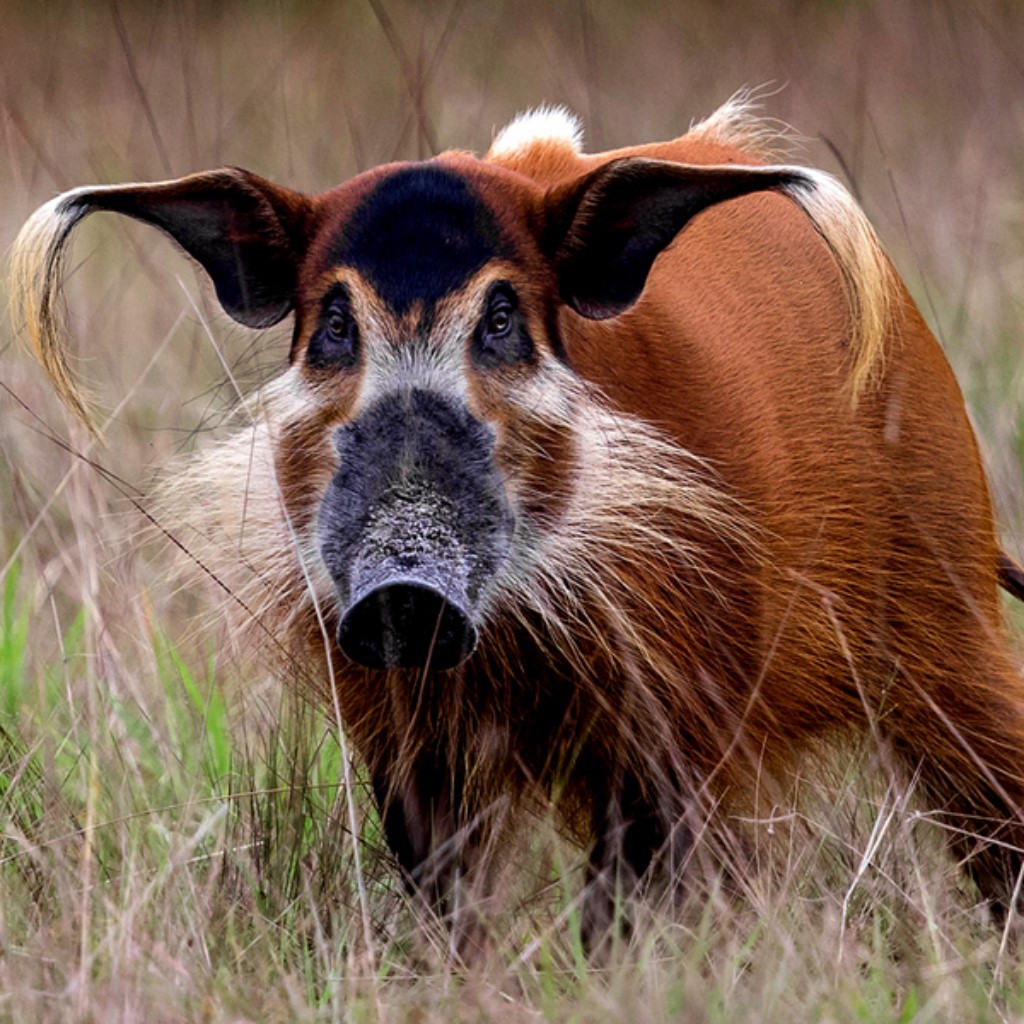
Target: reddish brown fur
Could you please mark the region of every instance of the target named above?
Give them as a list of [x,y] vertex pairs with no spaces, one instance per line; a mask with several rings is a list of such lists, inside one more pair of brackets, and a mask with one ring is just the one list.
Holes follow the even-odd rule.
[[[882,384],[851,410],[841,391],[845,310],[834,264],[806,220],[783,198],[763,194],[709,210],[659,261],[637,306],[613,322],[595,324],[566,311],[562,327],[573,366],[620,407],[662,427],[691,451],[708,459],[755,514],[767,556],[732,580],[729,606],[740,611],[729,627],[747,671],[732,675],[735,705],[749,710],[742,749],[778,776],[810,738],[867,720],[921,772],[930,799],[968,833],[988,832],[987,814],[1003,820],[1002,840],[1021,846],[1024,687],[1007,650],[996,585],[997,550],[987,485],[963,401],[945,356],[901,285]],[[607,156],[570,162],[563,147],[533,151],[520,168],[546,184],[562,183]],[[688,163],[724,163],[749,157],[685,139],[622,152]],[[974,862],[988,892],[1006,866],[1016,870],[1018,858],[989,847]]]
[[[517,260],[502,270],[523,297],[542,367],[510,367],[486,376],[464,366],[468,407],[498,432],[497,459],[523,519],[595,565],[543,597],[558,613],[548,616],[510,592],[497,599],[477,652],[455,672],[369,671],[346,661],[333,639],[339,613],[327,593],[284,609],[273,607],[283,580],[293,594],[305,587],[270,494],[267,537],[276,538],[275,568],[256,571],[266,589],[260,608],[301,666],[302,682],[336,698],[353,741],[367,760],[390,838],[403,866],[442,901],[457,865],[487,892],[503,830],[516,812],[554,797],[572,826],[596,842],[591,860],[593,929],[607,918],[608,870],[642,873],[659,845],[673,851],[711,813],[720,824],[731,810],[785,793],[789,769],[808,747],[851,730],[867,730],[920,777],[928,800],[965,834],[961,845],[985,894],[1004,901],[1020,864],[1024,686],[1011,661],[997,597],[997,552],[990,502],[976,444],[949,365],[903,286],[893,279],[889,333],[873,384],[851,401],[848,291],[836,260],[800,207],[783,195],[760,193],[707,209],[657,260],[640,300],[620,317],[589,321],[561,304],[556,326],[542,316],[558,286],[539,231],[586,173],[623,156],[688,164],[757,164],[751,155],[697,133],[672,142],[595,155],[579,155],[562,141],[542,142],[483,161],[455,152],[439,159],[470,181],[514,242]],[[310,371],[300,360],[335,272],[327,248],[382,168],[312,200],[306,226],[311,244],[299,270],[293,372],[307,382],[287,412],[268,419],[266,439],[292,530],[305,537],[337,462],[330,435],[360,412],[360,378]],[[581,443],[603,448],[603,431],[625,424],[619,444],[668,453],[673,482],[693,481],[693,504],[659,498],[656,466],[649,467],[649,490],[586,520],[589,548],[575,548],[567,526],[589,471]],[[563,393],[572,413],[560,421],[537,415],[513,402],[553,366],[560,342],[577,381]],[[397,348],[420,311],[395,324],[359,276],[344,272],[366,315]],[[642,493],[645,468],[607,456],[610,473],[621,467]],[[457,316],[480,274],[438,314]],[[218,473],[216,457],[199,481],[206,488]]]
[[[514,793],[571,782],[563,794],[588,808],[598,834],[615,786],[630,788],[633,804],[686,804],[672,793],[689,785],[699,804],[745,805],[755,784],[777,797],[795,757],[820,737],[868,724],[922,776],[929,798],[971,834],[991,832],[990,814],[1005,822],[1000,837],[1020,842],[1019,808],[1024,802],[1019,760],[1024,743],[1024,689],[1007,653],[996,590],[997,554],[986,483],[960,393],[939,347],[902,286],[896,299],[884,379],[853,408],[843,390],[848,312],[835,262],[807,219],[784,197],[759,194],[705,213],[659,260],[637,305],[611,322],[590,322],[564,307],[559,326],[572,368],[623,411],[650,423],[711,465],[750,516],[761,545],[756,560],[704,537],[720,570],[721,603],[710,601],[680,565],[667,587],[621,563],[624,593],[644,593],[641,621],[660,606],[665,621],[650,621],[647,641],[677,664],[686,689],[654,693],[655,705],[628,707],[641,693],[595,648],[569,660],[502,625],[457,679],[423,684],[396,673],[383,688],[374,674],[335,664],[344,717],[367,760],[408,765],[389,785],[403,793],[411,819],[427,814],[407,787],[420,758],[441,775],[456,768],[427,849]],[[675,142],[585,157],[556,144],[534,146],[524,159],[502,161],[540,189],[457,154],[442,160],[472,179],[493,210],[520,209],[612,158],[636,156],[694,164],[751,163],[744,153],[686,137]],[[571,462],[560,438],[534,439],[537,494],[571,490]],[[1001,892],[1017,859],[988,846],[974,858],[975,871],[988,894]],[[278,452],[284,481],[290,460],[310,457],[307,440]],[[534,246],[517,216],[502,223],[527,252]],[[332,223],[343,216],[352,194],[346,186],[333,196]],[[497,408],[477,394],[479,416],[494,421]],[[588,664],[588,686],[569,682],[580,674],[572,661]]]

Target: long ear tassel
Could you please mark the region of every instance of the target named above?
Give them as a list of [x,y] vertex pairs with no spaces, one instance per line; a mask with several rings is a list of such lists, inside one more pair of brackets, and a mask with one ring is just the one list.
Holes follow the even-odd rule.
[[96,435],[96,429],[69,363],[65,343],[65,320],[60,302],[63,263],[70,234],[78,222],[91,212],[104,210],[129,216],[162,230],[207,272],[228,315],[249,327],[266,327],[283,319],[293,307],[298,260],[305,238],[305,219],[311,206],[308,198],[242,169],[229,167],[210,170],[167,181],[77,188],[40,207],[24,226],[11,252],[10,289],[15,320],[23,325],[38,358],[67,407]]
[[89,188],[79,188],[65,193],[40,207],[23,226],[12,246],[10,255],[9,290],[12,315],[16,328],[23,328],[39,361],[68,409],[97,437],[98,429],[88,410],[81,388],[70,367],[66,347],[66,317],[62,302],[61,289],[67,244],[75,225],[93,210]]
[[611,160],[568,184],[555,186],[547,195],[541,246],[550,252],[558,270],[563,299],[584,316],[599,320],[618,315],[638,299],[655,256],[697,215],[716,204],[756,192],[779,191],[798,205],[829,247],[838,265],[849,309],[850,327],[847,390],[853,404],[881,376],[894,305],[902,290],[874,230],[855,200],[833,176],[820,171],[792,165],[695,165],[628,157]]
[[794,183],[784,186],[783,191],[801,207],[831,249],[841,271],[852,323],[847,388],[854,403],[875,382],[880,379],[885,360],[886,341],[893,321],[893,305],[900,293],[900,284],[873,228],[855,200],[836,178],[826,172],[805,168],[792,168],[798,175]]

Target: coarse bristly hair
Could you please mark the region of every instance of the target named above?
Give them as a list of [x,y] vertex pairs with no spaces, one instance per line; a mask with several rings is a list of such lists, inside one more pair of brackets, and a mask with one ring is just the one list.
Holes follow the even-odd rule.
[[779,119],[765,116],[761,113],[767,100],[778,91],[769,85],[740,88],[720,106],[707,116],[691,123],[687,135],[738,149],[767,163],[782,163],[802,144],[803,136],[790,125]]
[[[570,500],[556,522],[518,530],[510,557],[493,582],[481,647],[465,671],[488,681],[494,706],[513,708],[520,667],[512,655],[520,641],[558,657],[582,695],[614,725],[617,763],[636,762],[638,774],[655,778],[681,749],[663,710],[667,704],[684,708],[710,736],[722,731],[701,691],[700,632],[711,631],[723,549],[756,562],[758,543],[741,506],[717,485],[712,469],[645,421],[617,410],[564,367],[548,367],[547,402],[529,404],[531,415],[570,432],[577,473]],[[366,680],[364,670],[335,661],[332,636],[339,612],[334,588],[320,555],[315,513],[298,525],[287,514],[275,460],[278,437],[307,413],[309,397],[295,370],[288,370],[248,404],[252,423],[196,457],[163,491],[161,521],[171,524],[193,567],[218,585],[237,649],[249,657],[271,659],[282,677],[330,701],[332,680],[373,693],[387,690]],[[881,376],[896,285],[878,239],[850,194],[824,172],[792,167],[798,174],[785,191],[803,209],[836,256],[851,309],[847,385],[853,400]],[[78,416],[89,419],[64,353],[58,302],[61,263],[70,231],[89,210],[89,189],[77,189],[40,208],[14,244],[11,293],[37,354],[63,398]],[[768,156],[780,132],[755,116],[756,96],[742,92],[690,131],[693,138],[736,148],[754,161]],[[466,741],[457,747],[470,775],[494,785],[508,776],[482,771],[489,733],[466,720],[479,712],[457,698],[457,690],[437,687],[432,716]],[[528,150],[531,138],[558,142],[575,154],[583,145],[578,122],[562,110],[547,110],[517,120],[496,137],[493,156]],[[679,664],[680,638],[693,636],[694,662]],[[683,585],[694,590],[690,601],[679,600]],[[422,743],[431,732],[409,729]],[[616,679],[620,692],[608,692],[608,678]]]
[[[563,367],[546,392],[559,400],[544,403],[549,422],[572,432],[579,472],[572,499],[560,520],[533,537],[521,530],[509,561],[492,585],[491,631],[513,628],[566,658],[582,680],[604,671],[635,682],[637,692],[634,749],[639,755],[659,719],[657,693],[677,690],[689,670],[672,661],[677,649],[663,638],[700,628],[700,623],[680,609],[678,573],[685,571],[706,593],[688,607],[715,606],[715,567],[700,552],[707,536],[750,553],[755,543],[740,508],[714,485],[712,471],[645,422],[616,411]],[[282,429],[302,417],[307,398],[297,374],[288,370],[251,403],[252,424],[201,454],[164,491],[167,522],[178,523],[177,538],[200,568],[219,583],[235,643],[249,656],[273,657],[282,672],[321,690],[329,687],[335,591],[320,556],[314,516],[302,525],[289,521],[275,467],[275,444]],[[847,385],[854,399],[882,373],[893,286],[891,271],[871,226],[845,189],[828,174],[800,168],[800,182],[786,189],[812,220],[837,257],[853,314]],[[35,349],[62,396],[76,414],[88,418],[60,343],[59,280],[68,235],[88,210],[89,189],[78,189],[46,204],[29,220],[14,248],[11,291]],[[757,115],[758,95],[750,90],[740,92],[689,132],[693,138],[732,147],[759,159],[775,158],[783,132]],[[517,118],[497,136],[490,156],[499,159],[553,141],[578,154],[583,146],[579,122],[563,108],[545,108]],[[480,662],[497,671],[497,663],[478,656]]]
[[[681,633],[701,626],[678,601],[656,599],[676,592],[682,567],[702,592],[689,606],[715,605],[719,568],[709,560],[701,538],[713,536],[748,559],[756,558],[757,539],[740,504],[719,487],[709,466],[638,418],[611,409],[601,395],[559,364],[548,364],[546,388],[557,400],[531,405],[551,425],[572,430],[577,470],[572,496],[558,520],[541,531],[524,526],[518,530],[509,559],[489,588],[488,612],[492,642],[508,631],[524,630],[539,647],[568,661],[581,684],[600,692],[609,669],[645,692],[634,694],[645,729],[655,727],[660,697],[681,687],[681,668],[672,656]],[[303,412],[301,384],[290,369],[246,405],[252,422],[194,457],[168,479],[159,494],[157,519],[174,525],[175,542],[188,553],[182,565],[188,577],[214,583],[236,647],[248,658],[271,663],[295,684],[322,690],[328,685],[329,635],[338,614],[335,591],[319,552],[315,520],[299,529],[288,518],[275,468],[275,438]],[[482,650],[475,656],[493,671],[508,667],[497,653]],[[651,736],[636,735],[637,756]],[[466,712],[452,706],[455,719]],[[496,690],[508,685],[493,679]]]
[[[603,875],[647,869],[706,833],[726,835],[733,820],[787,801],[793,766],[809,747],[870,732],[883,762],[911,770],[986,897],[1008,909],[1018,900],[1024,795],[1018,755],[1024,733],[1022,684],[1002,630],[995,583],[1000,554],[976,443],[952,373],[852,195],[827,173],[773,161],[779,130],[754,115],[755,97],[744,92],[680,138],[588,157],[572,116],[550,109],[516,120],[481,161],[455,152],[440,159],[497,219],[530,273],[528,315],[536,328],[535,358],[491,376],[465,373],[482,298],[463,277],[431,308],[429,373],[405,375],[407,357],[377,359],[368,376],[316,375],[308,354],[324,277],[355,272],[331,246],[355,217],[358,182],[312,198],[239,169],[219,169],[158,186],[159,195],[219,213],[197,231],[223,251],[193,246],[228,314],[253,327],[276,322],[298,306],[292,367],[241,407],[250,422],[197,455],[165,488],[155,517],[197,575],[218,589],[235,651],[267,665],[290,690],[331,711],[365,765],[391,851],[429,898],[423,864],[439,853],[478,878],[518,810],[550,810],[586,844],[592,927],[601,928]],[[458,458],[485,458],[506,517],[471,614],[473,652],[450,670],[370,667],[342,654],[346,561],[330,565],[325,539],[362,536],[357,516],[335,531],[319,524],[329,490],[359,493],[339,476],[339,426],[361,423],[382,450],[395,442],[361,415],[360,400],[417,387],[457,394],[460,409],[495,434],[470,437]],[[95,209],[145,215],[152,186],[78,188],[44,205],[28,222],[12,249],[12,304],[64,403],[89,422],[66,352],[60,304],[61,267],[74,226]],[[724,182],[763,198],[720,211],[652,271],[648,303],[619,319],[645,285],[602,301],[602,232],[609,222],[628,247],[656,227],[659,245],[670,245],[672,224],[643,189],[656,182]],[[221,272],[255,239],[260,287]],[[372,352],[403,348],[408,329],[387,312]],[[504,269],[488,242],[475,284]],[[884,428],[894,408],[907,427],[899,445]],[[722,281],[705,304],[688,283]],[[620,212],[646,202],[647,225]],[[396,405],[395,435],[410,425]]]

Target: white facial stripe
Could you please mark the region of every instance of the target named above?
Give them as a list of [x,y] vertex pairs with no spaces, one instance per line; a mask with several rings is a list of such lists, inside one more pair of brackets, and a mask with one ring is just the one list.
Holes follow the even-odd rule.
[[553,358],[545,356],[541,361],[536,371],[505,396],[509,403],[532,419],[555,425],[565,425],[571,423],[575,403],[574,398],[577,388],[576,378],[570,369]]
[[398,345],[383,344],[367,348],[367,368],[359,403],[365,408],[383,395],[408,385],[438,392],[465,402],[468,396],[459,338],[441,340],[433,334],[428,342],[414,340]]
[[[366,368],[359,400],[360,408],[366,408],[382,395],[406,384],[429,389],[464,403],[469,401],[466,350],[483,314],[486,296],[493,283],[515,275],[511,265],[496,261],[487,265],[457,294],[439,302],[433,311],[428,332],[422,333],[409,316],[398,322],[374,296],[372,290],[362,279],[350,281],[354,312],[360,327]],[[547,409],[553,398],[553,389],[545,380],[538,391],[531,381],[521,397],[517,388],[509,398],[526,410],[539,406]],[[555,362],[541,353],[541,370]]]

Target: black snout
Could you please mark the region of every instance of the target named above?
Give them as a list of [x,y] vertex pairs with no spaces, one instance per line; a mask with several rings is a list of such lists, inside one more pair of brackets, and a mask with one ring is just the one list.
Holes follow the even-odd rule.
[[456,666],[472,653],[477,641],[477,632],[466,611],[432,588],[416,582],[395,582],[374,589],[351,607],[342,618],[338,634],[340,644],[345,654],[355,662],[371,668],[417,668],[448,669]]
[[451,669],[471,655],[477,643],[482,594],[507,556],[514,522],[494,455],[494,432],[470,415],[467,409],[434,393],[414,388],[383,397],[334,436],[340,464],[321,505],[319,521],[321,553],[334,581],[343,610],[337,636],[342,650],[351,660],[371,668]]

